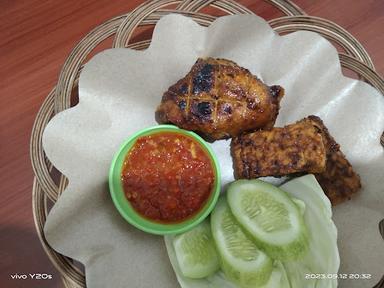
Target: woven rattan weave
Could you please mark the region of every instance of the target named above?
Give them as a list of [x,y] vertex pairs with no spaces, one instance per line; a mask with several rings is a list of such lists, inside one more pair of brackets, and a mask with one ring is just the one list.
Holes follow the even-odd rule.
[[[113,37],[113,47],[128,47],[134,49],[144,49],[149,46],[150,40],[135,42],[132,38],[136,30],[143,26],[155,25],[162,16],[171,13],[178,13],[192,18],[201,25],[208,26],[217,17],[199,12],[204,8],[218,9],[227,14],[254,14],[249,9],[231,0],[154,0],[146,2],[129,13],[110,19],[89,32],[75,47],[68,57],[62,68],[58,82],[46,98],[38,113],[33,127],[30,146],[31,160],[35,176],[33,186],[33,209],[35,225],[42,244],[51,261],[60,272],[65,287],[85,287],[85,280],[83,271],[76,266],[72,260],[59,254],[50,248],[44,237],[43,228],[49,209],[58,198],[66,186],[67,182],[66,178],[55,171],[45,156],[42,144],[42,134],[49,120],[57,113],[70,107],[72,99],[73,92],[77,90],[78,78],[87,57],[98,45],[109,37]],[[269,4],[273,5],[286,15],[286,16],[269,21],[270,25],[279,33],[284,34],[299,30],[305,30],[317,32],[345,50],[339,54],[342,66],[355,72],[363,79],[384,94],[384,80],[375,72],[373,64],[368,54],[363,47],[354,37],[341,27],[327,20],[316,17],[307,16],[301,9],[289,1],[279,0],[266,0]],[[384,134],[380,140],[384,147]],[[382,287],[379,283],[376,287]]]

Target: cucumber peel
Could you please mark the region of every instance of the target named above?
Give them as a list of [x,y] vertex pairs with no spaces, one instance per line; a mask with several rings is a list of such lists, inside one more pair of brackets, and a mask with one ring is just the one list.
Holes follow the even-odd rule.
[[180,267],[180,269],[184,276],[192,278],[204,278],[216,272],[219,268],[219,259],[216,251],[211,232],[209,221],[206,220],[188,232],[176,236],[173,240],[173,245],[176,253],[176,257]]

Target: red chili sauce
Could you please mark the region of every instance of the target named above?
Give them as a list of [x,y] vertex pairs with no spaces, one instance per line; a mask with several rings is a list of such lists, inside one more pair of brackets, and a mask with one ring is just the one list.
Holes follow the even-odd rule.
[[137,212],[146,218],[157,222],[170,223],[180,222],[196,214],[204,206],[212,191],[214,183],[214,172],[212,163],[206,151],[192,138],[176,132],[160,132],[152,135],[140,137],[126,156],[121,177],[126,197]]

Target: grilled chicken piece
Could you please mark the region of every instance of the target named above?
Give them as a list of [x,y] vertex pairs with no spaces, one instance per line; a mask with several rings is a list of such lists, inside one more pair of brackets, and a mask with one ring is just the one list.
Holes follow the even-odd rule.
[[234,137],[244,132],[273,127],[279,110],[279,103],[284,94],[283,88],[279,86],[267,86],[246,69],[229,60],[209,58],[203,59],[199,58],[189,73],[166,91],[156,112],[156,120],[160,123],[171,123],[185,129],[192,130],[200,134],[209,141]]
[[321,173],[316,173],[315,176],[320,185],[330,200],[333,206],[350,199],[352,195],[359,191],[361,188],[360,176],[353,170],[352,166],[340,149],[340,146],[330,134],[328,130],[320,118],[315,116],[309,116],[308,119],[310,119],[322,133],[327,155],[327,161],[325,171]]
[[265,176],[280,176],[299,173],[317,173],[325,171],[326,159],[326,151],[321,132],[310,119],[304,119],[296,123],[280,128],[274,128],[268,131],[258,131],[240,136],[232,139],[231,147],[231,151],[233,159],[235,178],[255,178]]

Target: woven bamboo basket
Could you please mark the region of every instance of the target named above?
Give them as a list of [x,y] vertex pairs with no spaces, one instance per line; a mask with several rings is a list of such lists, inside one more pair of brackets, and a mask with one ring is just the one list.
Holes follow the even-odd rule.
[[[81,267],[71,259],[54,251],[45,240],[43,229],[47,214],[67,185],[67,179],[56,171],[45,155],[42,145],[42,134],[49,120],[57,113],[73,106],[80,73],[86,60],[95,48],[108,38],[113,37],[112,48],[125,47],[138,50],[145,49],[149,46],[151,40],[139,41],[134,41],[133,36],[136,30],[148,26],[154,26],[161,17],[170,13],[177,13],[190,17],[201,25],[207,26],[218,17],[199,11],[218,11],[222,14],[254,14],[250,10],[232,0],[153,0],[146,2],[127,14],[121,15],[111,19],[98,26],[87,34],[74,48],[63,65],[58,81],[43,103],[36,117],[32,132],[30,146],[30,152],[33,170],[35,175],[33,183],[32,196],[33,212],[36,229],[42,245],[50,260],[61,274],[64,286],[72,288],[85,287],[85,276]],[[302,10],[293,3],[287,0],[265,0],[286,15],[268,22],[280,35],[300,30],[306,30],[319,33],[343,50],[339,55],[340,61],[343,68],[353,71],[363,80],[367,82],[384,94],[384,80],[376,73],[371,59],[361,44],[348,32],[334,23],[327,20],[306,15]],[[383,279],[375,287],[384,287]],[[384,133],[379,140],[384,147]],[[384,231],[383,224],[380,231]]]

